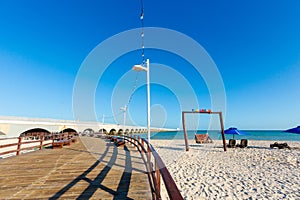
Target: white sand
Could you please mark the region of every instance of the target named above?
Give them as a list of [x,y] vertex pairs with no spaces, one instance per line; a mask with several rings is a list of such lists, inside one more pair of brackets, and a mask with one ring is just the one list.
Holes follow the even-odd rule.
[[[249,141],[249,147],[244,149],[240,148],[228,148],[227,152],[223,152],[222,141],[216,141],[212,144],[196,144],[194,140],[190,140],[190,151],[186,152],[183,140],[151,140],[151,142],[165,163],[182,194],[185,199],[300,199],[300,150],[292,149],[293,150],[283,149],[271,149],[270,145],[274,141]],[[287,142],[290,147],[300,147],[300,142]],[[166,199],[166,191],[162,191],[162,196]]]

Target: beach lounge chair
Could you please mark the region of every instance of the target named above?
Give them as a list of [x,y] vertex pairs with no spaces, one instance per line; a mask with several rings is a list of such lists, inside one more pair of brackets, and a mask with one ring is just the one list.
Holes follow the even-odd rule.
[[230,148],[235,148],[236,146],[236,140],[234,139],[230,139],[229,142],[230,143],[226,146]]
[[209,136],[208,134],[195,134],[195,139],[196,143],[212,143],[213,141]]
[[238,147],[243,148],[247,147],[248,145],[248,140],[246,139],[241,139],[241,142],[238,146]]
[[277,147],[279,149],[283,149],[288,148],[286,149],[291,149],[288,145],[287,143],[279,143],[275,142],[274,144],[270,144],[270,148],[274,148]]

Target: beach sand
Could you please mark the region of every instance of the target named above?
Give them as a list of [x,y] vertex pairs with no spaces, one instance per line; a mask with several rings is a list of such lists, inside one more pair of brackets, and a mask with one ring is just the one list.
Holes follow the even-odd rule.
[[[300,150],[292,149],[271,149],[269,145],[275,141],[249,141],[248,148],[228,148],[227,152],[223,152],[222,141],[216,141],[212,144],[196,144],[194,140],[189,141],[191,151],[185,152],[185,145],[183,140],[151,140],[151,142],[165,163],[182,194],[185,199],[282,199],[300,199]],[[287,142],[290,147],[300,147],[300,142],[291,142]],[[165,189],[161,191],[164,199],[168,199]]]

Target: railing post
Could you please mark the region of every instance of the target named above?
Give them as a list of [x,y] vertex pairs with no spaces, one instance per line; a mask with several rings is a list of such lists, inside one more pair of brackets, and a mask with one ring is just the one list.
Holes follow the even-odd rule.
[[16,156],[18,156],[20,152],[21,146],[22,137],[20,137],[18,138],[18,142],[17,149]]
[[56,136],[54,132],[52,135],[52,147],[53,149],[53,145],[55,141]]
[[148,148],[147,149],[148,153],[147,157],[149,168],[149,173],[153,172],[152,171],[151,160],[151,150],[149,145],[150,145],[148,142]]
[[139,135],[138,137],[138,147],[137,145],[139,152],[140,150],[141,139]]
[[129,136],[130,144],[132,141],[132,135],[131,134],[127,135]]
[[136,135],[134,135],[134,143],[136,146]]
[[142,138],[142,143],[143,149],[142,149],[144,154],[145,153],[147,152],[144,152],[144,148],[145,150],[144,145],[144,140]]
[[40,145],[39,150],[42,150],[44,138],[44,133],[42,133],[40,137]]
[[159,194],[161,194],[161,182],[160,169],[158,167],[157,163],[155,163],[155,167],[156,175],[157,185]]

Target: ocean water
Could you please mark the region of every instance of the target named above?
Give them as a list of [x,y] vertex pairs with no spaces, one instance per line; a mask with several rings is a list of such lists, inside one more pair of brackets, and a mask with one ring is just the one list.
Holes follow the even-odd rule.
[[[242,130],[244,134],[245,135],[229,135],[225,134],[226,140],[231,139],[233,138],[238,140],[243,139],[254,140],[258,140],[279,141],[300,141],[300,134],[288,133],[280,131],[272,130]],[[151,133],[151,139],[171,140],[174,139],[184,139],[184,135],[183,131],[175,131],[173,132],[165,132]],[[209,136],[214,140],[221,140],[222,138],[220,131],[208,131],[199,130],[195,131],[188,131],[188,138],[190,139],[194,139],[194,137],[195,133],[202,134],[204,134],[208,132]],[[139,136],[144,137],[142,138],[147,138],[147,134],[139,134]]]

